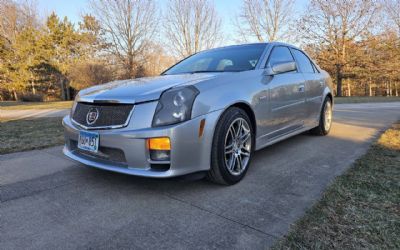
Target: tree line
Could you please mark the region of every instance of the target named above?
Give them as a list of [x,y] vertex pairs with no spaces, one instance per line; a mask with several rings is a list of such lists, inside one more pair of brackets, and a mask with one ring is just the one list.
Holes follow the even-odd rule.
[[398,96],[400,91],[400,0],[309,0],[306,8],[302,11],[296,10],[295,0],[243,0],[237,12],[232,14],[232,20],[223,20],[217,10],[212,0],[168,0],[165,8],[161,9],[155,0],[89,0],[88,7],[78,23],[73,23],[66,17],[60,17],[53,13],[44,18],[39,16],[35,2],[26,1],[0,0],[0,100],[37,100],[72,99],[76,91],[94,84],[99,84],[115,80],[157,75],[177,61],[202,50],[225,44],[228,34],[224,33],[223,22],[230,22],[235,27],[234,40],[238,43],[280,41],[295,43],[307,51],[323,69],[327,70],[333,78],[338,96],[365,95]]

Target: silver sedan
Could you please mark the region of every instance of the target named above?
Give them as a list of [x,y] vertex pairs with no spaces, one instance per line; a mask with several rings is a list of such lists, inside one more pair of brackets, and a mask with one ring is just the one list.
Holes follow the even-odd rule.
[[86,165],[131,175],[162,178],[204,172],[211,181],[223,184],[233,184],[239,182],[245,175],[255,151],[282,140],[306,131],[319,135],[327,135],[331,129],[333,99],[331,78],[303,51],[291,45],[280,43],[263,43],[232,46],[203,51],[187,58],[168,69],[161,76],[118,81],[96,86],[80,91],[76,97],[71,113],[63,119],[66,143],[64,149],[65,155]]

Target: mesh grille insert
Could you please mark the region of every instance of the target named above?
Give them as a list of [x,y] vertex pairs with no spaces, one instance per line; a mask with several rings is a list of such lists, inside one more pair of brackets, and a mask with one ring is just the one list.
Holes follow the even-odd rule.
[[[79,124],[89,128],[104,127],[118,126],[122,126],[126,124],[132,109],[134,105],[130,104],[114,104],[92,103],[84,103],[80,102],[79,104],[78,102],[73,115],[73,120]],[[91,110],[97,112],[97,120],[90,124],[90,119],[87,119],[88,115]]]
[[108,161],[115,163],[124,164],[126,164],[126,160],[124,152],[120,149],[107,147],[100,146],[99,148],[99,152],[95,153],[87,151],[82,150],[78,148],[78,142],[74,140],[70,140],[69,149],[80,155],[84,155]]

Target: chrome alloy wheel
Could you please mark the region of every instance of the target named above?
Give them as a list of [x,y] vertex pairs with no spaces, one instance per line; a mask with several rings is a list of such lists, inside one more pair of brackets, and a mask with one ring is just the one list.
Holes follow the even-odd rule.
[[325,131],[329,131],[330,128],[332,123],[332,105],[330,101],[328,100],[325,105],[324,112],[324,127]]
[[227,169],[231,174],[236,176],[241,174],[247,167],[249,162],[252,144],[251,132],[250,127],[248,123],[245,119],[241,118],[236,118],[231,124],[229,128],[225,137],[224,151],[225,153],[225,165]]

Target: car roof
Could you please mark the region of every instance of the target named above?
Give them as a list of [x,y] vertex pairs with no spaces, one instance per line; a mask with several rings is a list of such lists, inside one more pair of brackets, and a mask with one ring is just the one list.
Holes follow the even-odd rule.
[[301,50],[301,49],[291,44],[286,43],[282,42],[272,42],[268,44],[275,46],[280,46],[278,45],[282,46],[285,46],[300,50]]
[[268,46],[276,46],[280,45],[281,46],[285,46],[301,50],[301,49],[293,45],[287,43],[279,42],[261,42],[257,43],[251,43],[232,45],[224,46],[210,49],[201,51],[201,52],[212,51],[222,49],[232,48],[245,47],[260,46],[264,46],[265,48]]
[[242,47],[251,47],[260,46],[265,47],[269,44],[267,43],[246,43],[248,44],[243,44],[231,45],[219,47],[209,49],[201,51],[199,52],[211,51],[223,49],[235,48]]

